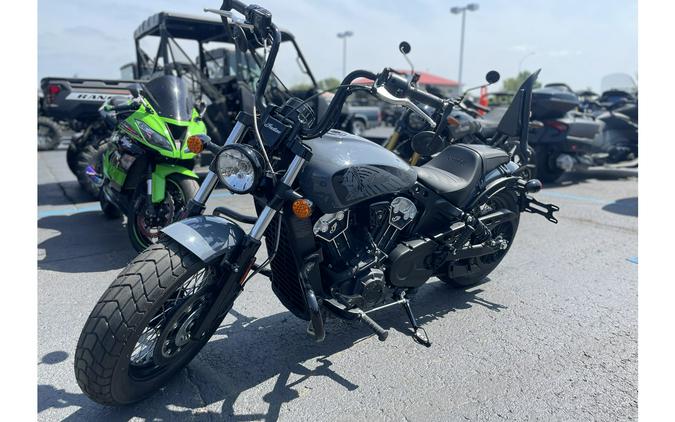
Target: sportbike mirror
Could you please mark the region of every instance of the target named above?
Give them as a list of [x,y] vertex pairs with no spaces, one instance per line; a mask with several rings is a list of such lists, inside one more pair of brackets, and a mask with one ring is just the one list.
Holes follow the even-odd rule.
[[440,152],[443,148],[443,140],[432,131],[422,131],[413,136],[411,142],[411,146],[414,152],[424,157],[428,157]]

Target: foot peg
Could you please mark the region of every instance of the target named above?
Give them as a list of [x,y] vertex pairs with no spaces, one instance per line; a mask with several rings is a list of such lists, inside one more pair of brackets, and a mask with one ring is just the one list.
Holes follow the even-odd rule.
[[359,318],[368,326],[374,331],[380,341],[385,341],[387,338],[389,333],[365,313],[366,312],[361,311]]

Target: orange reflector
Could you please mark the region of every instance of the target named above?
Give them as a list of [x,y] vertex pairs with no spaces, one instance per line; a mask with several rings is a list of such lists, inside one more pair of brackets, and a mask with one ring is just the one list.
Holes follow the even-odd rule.
[[197,154],[201,153],[204,149],[204,144],[199,136],[193,135],[188,138],[187,143],[188,149],[193,153]]
[[452,126],[456,127],[460,125],[460,122],[454,118],[450,116],[448,116],[447,119],[447,123],[451,126]]
[[292,204],[292,208],[293,212],[298,218],[303,219],[310,217],[312,214],[312,208],[313,204],[310,200],[304,199],[299,199],[295,200]]

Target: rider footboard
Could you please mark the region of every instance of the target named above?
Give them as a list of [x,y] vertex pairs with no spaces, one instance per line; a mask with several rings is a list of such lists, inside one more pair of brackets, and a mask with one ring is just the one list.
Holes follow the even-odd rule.
[[547,204],[543,203],[528,195],[524,194],[521,197],[521,210],[526,212],[538,214],[543,216],[549,221],[556,224],[559,222],[555,217],[553,213],[559,211],[559,207],[555,205],[551,204]]

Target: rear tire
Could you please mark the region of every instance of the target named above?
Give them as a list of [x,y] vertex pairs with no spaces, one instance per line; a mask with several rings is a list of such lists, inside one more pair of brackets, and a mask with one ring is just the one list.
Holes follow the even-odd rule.
[[466,259],[451,263],[446,266],[443,273],[437,276],[440,280],[458,288],[464,288],[481,283],[499,264],[506,255],[513,243],[519,225],[520,213],[518,202],[517,194],[512,191],[502,191],[491,199],[488,203],[493,210],[505,208],[517,214],[516,218],[512,221],[500,224],[495,227],[491,230],[493,238],[501,235],[504,239],[508,241],[508,247],[504,250],[498,251],[492,254],[479,257]]
[[38,124],[38,150],[41,151],[52,150],[56,148],[60,145],[62,134],[60,126],[56,122],[49,118],[45,117],[38,117],[37,126]]
[[557,180],[562,174],[563,170],[556,166],[556,155],[547,148],[545,147],[537,147],[535,150],[535,170],[536,178],[545,183],[551,183]]
[[367,128],[366,122],[364,120],[360,119],[354,119],[351,124],[351,133],[357,136],[363,136],[363,134]]
[[[138,401],[149,396],[161,387],[194,358],[218,327],[236,299],[239,290],[236,282],[226,287],[229,297],[222,316],[215,321],[202,338],[193,341],[190,331],[209,308],[217,290],[212,281],[220,277],[206,272],[213,270],[175,241],[165,238],[161,242],[153,245],[144,251],[125,268],[105,292],[91,313],[79,338],[75,353],[74,366],[76,380],[84,393],[94,401],[107,405],[123,405]],[[203,299],[196,308],[192,307],[196,299]],[[180,326],[179,330],[174,329],[173,321]],[[190,315],[182,320],[183,314]]]

